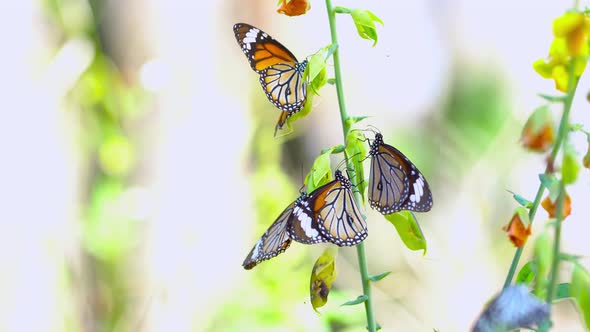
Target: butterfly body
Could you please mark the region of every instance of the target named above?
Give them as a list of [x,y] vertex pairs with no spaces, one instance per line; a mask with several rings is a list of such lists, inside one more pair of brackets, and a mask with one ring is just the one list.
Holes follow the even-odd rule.
[[376,133],[374,142],[371,145],[369,153],[371,157],[371,173],[369,183],[369,193],[368,197],[371,207],[383,214],[390,214],[403,210],[407,210],[419,212],[425,212],[430,210],[433,204],[431,192],[429,186],[424,177],[414,164],[402,153],[392,146],[385,144],[381,133]]
[[281,129],[288,118],[302,109],[305,104],[307,93],[307,86],[303,78],[303,74],[307,65],[307,60],[300,62],[286,47],[258,28],[244,23],[234,24],[234,33],[237,41],[250,64],[252,69],[260,75],[259,81],[269,101],[276,107],[282,111],[276,128]]

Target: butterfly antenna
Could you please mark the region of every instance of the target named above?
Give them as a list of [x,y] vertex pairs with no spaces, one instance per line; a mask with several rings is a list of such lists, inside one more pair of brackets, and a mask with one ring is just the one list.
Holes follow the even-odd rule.
[[337,170],[341,170],[341,167],[346,164],[347,160],[346,158],[342,160],[337,164],[336,168]]
[[366,126],[370,128],[369,130],[373,132],[375,134],[380,133],[380,130],[376,127],[370,124]]

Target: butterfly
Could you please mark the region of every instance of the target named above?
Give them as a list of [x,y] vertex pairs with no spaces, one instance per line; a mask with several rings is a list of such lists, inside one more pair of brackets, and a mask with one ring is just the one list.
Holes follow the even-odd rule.
[[290,245],[293,239],[301,243],[310,244],[325,242],[328,241],[319,232],[314,220],[314,216],[309,204],[309,196],[303,191],[299,197],[284,210],[254,246],[242,264],[245,269],[251,269],[262,261],[275,257],[285,251]]
[[371,171],[369,180],[368,197],[371,207],[383,214],[389,214],[403,210],[409,210],[419,212],[425,212],[430,210],[433,204],[432,196],[429,186],[424,177],[413,163],[397,149],[383,142],[383,137],[380,133],[376,133],[374,141],[370,146],[371,166]]
[[303,74],[307,65],[307,59],[300,63],[293,54],[284,46],[260,29],[245,23],[237,23],[233,28],[236,39],[254,71],[260,75],[260,83],[269,101],[282,111],[277,124],[276,128],[281,129],[288,118],[302,109],[306,102],[307,86],[303,78]]
[[339,246],[353,246],[363,241],[367,236],[367,225],[355,201],[350,180],[344,176],[340,170],[335,171],[335,179],[310,193],[309,198],[319,232],[329,241]]
[[339,246],[353,246],[364,240],[367,236],[367,226],[354,199],[352,191],[352,185],[348,179],[342,175],[341,171],[336,170],[334,180],[316,189],[309,194],[302,192],[300,196],[285,209],[254,246],[242,264],[245,269],[251,269],[262,261],[275,257],[286,250],[293,240],[305,244],[313,244],[327,242],[331,242]]

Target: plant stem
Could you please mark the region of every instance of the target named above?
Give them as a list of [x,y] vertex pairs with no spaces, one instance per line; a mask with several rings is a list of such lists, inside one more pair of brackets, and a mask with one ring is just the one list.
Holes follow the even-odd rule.
[[[552,172],[554,163],[557,155],[561,148],[565,139],[569,132],[569,115],[576,90],[579,80],[575,76],[573,70],[573,64],[569,71],[570,76],[569,85],[570,88],[564,102],[564,110],[560,121],[557,138],[550,155],[549,161],[544,173],[547,175]],[[514,256],[507,276],[503,288],[508,287],[511,283],[524,247],[524,246],[517,248]],[[529,219],[531,224],[532,224],[543,194],[545,189],[542,183],[539,186],[535,199],[532,206],[529,211]]]
[[547,288],[546,301],[549,304],[551,304],[554,295],[554,291],[557,283],[558,275],[558,268],[560,260],[560,243],[561,227],[562,219],[564,218],[563,213],[564,201],[566,193],[563,181],[560,181],[560,190],[556,207],[557,208],[556,217],[555,230],[553,251],[553,255],[550,275],[549,284]]
[[[365,253],[364,243],[360,242],[356,247],[362,284],[363,294],[368,298],[364,303],[367,321],[367,328],[369,332],[376,332],[376,326],[372,304],[371,290]],[[333,53],[334,65],[335,82],[342,125],[344,141],[346,145],[346,140],[349,130],[348,116],[345,105],[342,81],[339,54],[339,45]],[[338,45],[336,26],[336,14],[332,5],[331,0],[326,0],[326,5],[330,27],[331,39],[333,45]],[[362,206],[362,200],[359,193],[355,191],[354,195],[357,204]],[[356,177],[352,177],[351,180],[353,186],[357,186]],[[347,167],[351,168],[350,162],[347,161]]]

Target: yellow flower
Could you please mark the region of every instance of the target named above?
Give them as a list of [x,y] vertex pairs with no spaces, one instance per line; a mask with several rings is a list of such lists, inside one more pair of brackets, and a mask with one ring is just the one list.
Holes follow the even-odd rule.
[[586,58],[590,55],[589,36],[590,38],[590,19],[584,13],[566,13],[554,21],[553,28],[554,39],[549,50],[549,58],[536,60],[533,64],[534,70],[544,78],[553,79],[557,90],[564,92],[568,92],[570,77],[570,68],[572,68],[575,77],[578,78],[584,72],[587,62]]
[[590,33],[590,19],[582,13],[576,13],[570,12],[556,19],[553,23],[553,32],[555,37],[565,39],[569,55],[576,57],[577,56],[587,56],[589,52],[588,41],[588,36]]

